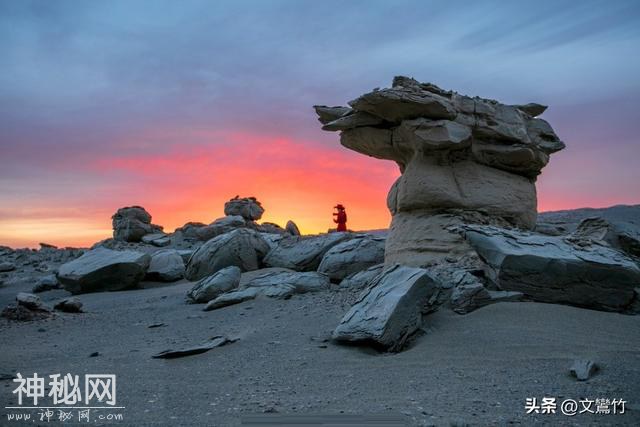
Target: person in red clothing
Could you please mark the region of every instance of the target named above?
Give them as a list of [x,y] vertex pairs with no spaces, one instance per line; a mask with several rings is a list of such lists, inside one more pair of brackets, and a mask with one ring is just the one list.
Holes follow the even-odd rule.
[[346,224],[347,220],[347,216],[344,205],[339,204],[334,207],[338,211],[333,213],[334,218],[333,220],[337,225],[337,231],[342,232],[347,231]]

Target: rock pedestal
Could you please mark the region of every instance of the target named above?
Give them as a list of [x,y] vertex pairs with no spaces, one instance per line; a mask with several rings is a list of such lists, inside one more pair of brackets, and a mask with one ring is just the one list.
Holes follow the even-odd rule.
[[413,266],[427,266],[470,249],[460,236],[447,230],[450,226],[466,223],[488,224],[533,229],[536,221],[536,178],[547,163],[551,154],[565,147],[545,120],[536,117],[547,108],[539,104],[505,105],[493,100],[465,96],[405,77],[396,77],[391,88],[375,90],[348,103],[352,108],[315,106],[324,130],[341,131],[340,142],[345,147],[373,157],[396,161],[402,174],[390,189],[387,202],[393,218],[386,246],[385,261],[387,265],[398,263]]

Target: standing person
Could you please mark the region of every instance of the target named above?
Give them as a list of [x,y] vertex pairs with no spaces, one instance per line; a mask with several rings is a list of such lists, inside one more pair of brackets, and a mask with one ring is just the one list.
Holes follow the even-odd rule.
[[347,231],[346,224],[347,220],[347,216],[346,211],[344,205],[339,204],[334,207],[338,211],[333,213],[334,218],[333,220],[337,225],[337,231],[342,232]]

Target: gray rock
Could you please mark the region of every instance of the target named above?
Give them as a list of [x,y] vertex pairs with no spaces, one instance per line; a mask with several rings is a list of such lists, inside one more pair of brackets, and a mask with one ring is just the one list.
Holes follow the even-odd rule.
[[384,262],[385,239],[368,235],[362,235],[334,246],[326,252],[318,268],[319,272],[327,274],[332,281],[340,281],[349,275],[366,269],[370,267]]
[[71,298],[66,298],[60,301],[54,305],[54,309],[64,312],[71,313],[81,313],[83,304],[77,297],[69,297]]
[[385,265],[381,263],[368,268],[365,270],[353,273],[343,279],[340,283],[340,288],[346,288],[358,290],[359,289],[363,289],[369,285],[376,277],[382,273],[384,266]]
[[152,254],[147,272],[147,278],[150,280],[157,280],[167,282],[172,282],[183,278],[185,271],[185,264],[183,259],[177,250],[170,249],[166,250],[161,250]]
[[178,252],[178,254],[182,257],[183,261],[185,264],[186,265],[190,258],[193,254],[195,251],[195,249],[180,249],[176,251]]
[[300,236],[301,234],[298,227],[294,221],[290,220],[286,223],[285,229],[290,235],[295,236]]
[[348,114],[334,120],[324,125],[321,129],[328,131],[339,131],[356,128],[356,127],[371,126],[375,126],[384,123],[384,120],[379,117],[373,115],[365,112],[353,112],[355,113]]
[[340,233],[331,233],[314,236],[297,237],[293,236],[282,239],[277,246],[268,253],[264,260],[265,265],[272,267],[279,267],[286,268],[298,271],[316,271],[323,257],[332,247],[354,237],[351,233]]
[[548,163],[551,154],[565,147],[547,121],[531,116],[543,112],[544,107],[537,104],[512,106],[494,100],[466,96],[406,77],[397,76],[391,87],[367,93],[348,103],[354,110],[337,114],[337,109],[316,109],[325,130],[340,131],[340,142],[344,147],[366,155],[395,162],[399,167],[401,174],[389,191],[387,202],[392,218],[385,254],[385,265],[390,266],[396,264],[424,267],[440,264],[447,257],[463,257],[470,249],[463,239],[448,230],[452,222],[502,225],[533,229],[536,219],[536,198],[535,179]]
[[519,105],[515,105],[515,107],[521,111],[522,111],[533,117],[536,117],[544,113],[548,107],[540,104],[534,103],[527,103],[529,104]]
[[66,290],[74,294],[91,292],[123,290],[135,287],[144,276],[150,261],[150,256],[141,252],[131,251],[116,251],[104,248],[97,248],[89,251],[80,257],[61,266],[57,274],[58,279]]
[[17,304],[30,310],[34,310],[49,311],[49,309],[44,305],[39,297],[35,295],[30,293],[21,292],[17,294],[16,299]]
[[257,275],[249,281],[244,282],[241,286],[244,288],[256,287],[260,288],[273,287],[280,285],[285,285],[293,287],[295,293],[315,292],[329,289],[330,283],[328,276],[324,274],[316,272],[304,272],[268,271],[263,274]]
[[480,282],[472,284],[454,287],[452,292],[450,301],[452,310],[460,314],[465,314],[490,303],[491,298],[488,291],[486,289]]
[[193,302],[198,303],[206,303],[222,294],[237,288],[240,282],[241,274],[240,268],[233,266],[229,266],[218,271],[212,275],[202,279],[187,293],[187,298]]
[[570,368],[570,373],[580,381],[585,381],[589,379],[598,369],[598,365],[590,360],[575,360]]
[[351,112],[352,108],[339,106],[337,107],[330,107],[322,105],[317,105],[313,107],[318,115],[318,120],[323,124],[327,124]]
[[[576,228],[567,238],[581,245],[592,242],[602,242],[612,247],[623,251],[632,256],[640,257],[640,226],[630,226],[630,224],[610,222],[603,218],[595,216],[583,219]],[[640,219],[640,212],[638,216]]]
[[587,246],[578,246],[565,239],[487,226],[464,226],[466,238],[486,264],[486,272],[489,279],[501,290],[518,291],[536,301],[554,303],[562,303],[608,311],[627,311],[634,299],[634,289],[640,281],[640,267],[622,253],[608,247],[599,245]]
[[40,278],[32,290],[33,293],[38,293],[47,291],[55,289],[60,289],[62,286],[58,281],[57,277],[53,274],[49,274]]
[[257,278],[274,273],[290,273],[295,271],[293,270],[284,268],[276,267],[270,267],[242,273],[239,286],[240,288],[244,288],[252,281]]
[[130,242],[140,242],[143,236],[148,234],[157,233],[162,231],[162,227],[157,225],[151,224],[151,216],[143,207],[137,206],[120,208],[112,217],[113,236],[115,240]]
[[263,216],[264,210],[259,202],[255,197],[239,198],[238,196],[225,203],[224,210],[225,215],[232,216],[240,216],[246,220],[251,221],[259,220]]
[[279,299],[286,299],[291,297],[296,291],[292,285],[284,284],[276,284],[278,285],[259,287],[250,287],[230,292],[223,294],[212,300],[205,306],[204,311],[208,311],[240,303],[261,296]]
[[173,350],[171,349],[160,352],[151,357],[154,358],[170,359],[184,357],[203,353],[215,348],[237,341],[237,339],[230,339],[224,336],[216,336],[204,343],[196,346]]
[[389,351],[397,351],[401,350],[408,338],[418,331],[422,324],[422,314],[429,301],[438,291],[437,281],[424,269],[405,267],[396,265],[385,270],[359,298],[343,318],[331,337],[340,342],[357,342],[368,343]]
[[15,270],[16,268],[14,264],[10,262],[4,262],[0,263],[0,272],[9,272]]
[[159,247],[163,247],[167,246],[171,244],[171,237],[164,233],[155,233],[151,234],[148,234],[142,237],[141,242],[149,244]]
[[258,232],[246,229],[238,229],[209,240],[194,252],[187,265],[185,276],[188,280],[195,281],[210,275],[226,267],[235,265],[243,271],[249,271],[258,269],[262,259],[270,248]]
[[195,241],[207,241],[218,236],[240,228],[247,228],[248,226],[247,221],[240,216],[232,215],[219,218],[208,225],[196,222],[190,222],[175,230],[174,236],[177,240],[181,239]]

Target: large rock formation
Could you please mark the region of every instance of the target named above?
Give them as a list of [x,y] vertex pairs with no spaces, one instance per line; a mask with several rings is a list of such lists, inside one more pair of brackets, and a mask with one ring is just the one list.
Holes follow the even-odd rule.
[[136,206],[120,208],[112,217],[112,223],[114,239],[127,242],[140,242],[143,236],[148,234],[157,233],[162,231],[162,227],[151,223],[152,216],[142,207]]
[[462,223],[483,223],[532,229],[536,222],[536,198],[535,179],[549,160],[549,155],[565,147],[548,123],[537,117],[547,108],[538,104],[506,105],[493,100],[465,96],[405,77],[395,77],[392,88],[372,91],[350,102],[351,108],[315,106],[324,130],[341,131],[340,141],[343,146],[369,156],[396,161],[402,174],[390,190],[387,202],[393,218],[386,246],[385,261],[387,265],[399,262],[406,265],[423,266],[437,262],[448,256],[461,254],[469,249],[458,235],[447,230],[450,226]]

